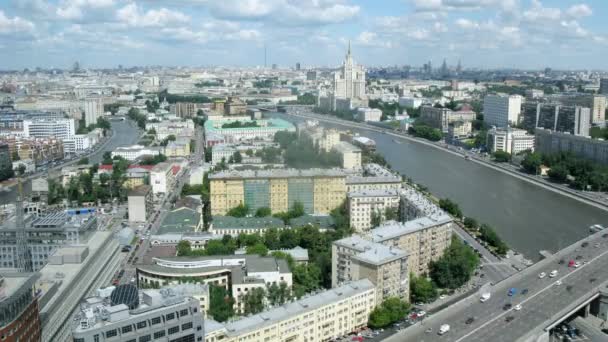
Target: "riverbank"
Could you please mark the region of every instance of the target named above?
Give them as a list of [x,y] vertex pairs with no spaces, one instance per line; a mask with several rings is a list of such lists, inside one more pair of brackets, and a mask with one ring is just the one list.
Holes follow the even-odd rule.
[[[608,203],[582,196],[573,191],[559,188],[552,184],[543,180],[536,179],[531,176],[505,168],[499,166],[487,161],[472,157],[467,160],[517,178],[524,181],[569,198],[576,200],[580,202],[608,212]],[[421,144],[464,158],[467,154],[455,151],[427,140],[393,132],[371,125],[353,122],[312,113],[286,113],[286,114],[303,118],[319,120],[348,127],[370,130],[405,140],[415,142]]]

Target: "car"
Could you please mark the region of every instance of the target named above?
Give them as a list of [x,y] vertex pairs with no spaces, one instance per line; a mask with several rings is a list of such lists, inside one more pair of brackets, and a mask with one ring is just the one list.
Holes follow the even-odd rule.
[[562,285],[562,281],[560,280],[559,280],[555,282],[555,285],[558,286]]
[[604,233],[602,236],[602,238],[608,238],[608,233]]
[[558,263],[559,264],[561,265],[565,263],[565,260],[564,259],[560,259]]
[[442,324],[438,332],[439,335],[443,335],[448,332],[449,332],[450,328],[451,327],[447,324]]
[[469,317],[465,322],[465,324],[469,325],[473,323],[475,320],[475,318],[473,317]]
[[591,283],[595,283],[593,282],[597,281],[597,278],[590,278],[589,281]]
[[594,246],[595,248],[599,248],[600,247],[600,243],[596,243]]
[[522,308],[521,304],[517,304],[516,306],[515,304],[514,310],[516,311],[520,311]]
[[574,260],[570,260],[568,264],[568,267],[574,267],[574,266],[576,262]]
[[443,294],[439,296],[439,299],[443,299],[442,300],[448,297],[446,296],[448,295]]
[[574,268],[577,268],[581,266],[581,263],[580,262],[576,262],[574,265]]
[[508,292],[508,296],[513,296],[517,293],[517,289],[515,288],[510,288]]
[[430,333],[434,330],[431,328],[429,328],[425,330],[425,333]]
[[508,303],[503,306],[503,310],[505,310],[506,311],[511,309],[512,308],[512,304]]
[[546,275],[546,273],[544,272],[542,272],[538,275],[539,279],[543,279]]
[[577,255],[575,259],[577,260],[581,260],[583,257],[581,255]]
[[549,277],[552,278],[556,277],[558,275],[558,271],[556,270],[554,270],[550,272]]
[[482,303],[485,302],[491,298],[491,293],[488,292],[481,295],[480,300]]
[[527,288],[525,289],[523,289],[521,293],[522,295],[526,295],[529,291]]
[[583,242],[581,245],[581,247],[585,248],[586,247],[590,244],[587,242]]
[[507,316],[505,319],[506,322],[508,323],[514,320],[516,318],[513,316]]
[[420,310],[417,314],[418,318],[423,318],[426,314],[426,312],[422,310]]

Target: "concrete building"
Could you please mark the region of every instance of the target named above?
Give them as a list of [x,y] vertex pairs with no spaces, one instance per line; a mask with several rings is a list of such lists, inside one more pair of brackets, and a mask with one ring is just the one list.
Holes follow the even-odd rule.
[[191,118],[197,116],[198,106],[196,103],[186,102],[179,102],[170,105],[170,113],[178,117],[183,118]]
[[53,260],[39,271],[42,275],[38,284],[40,308],[42,324],[42,341],[66,341],[71,335],[74,322],[72,315],[79,305],[82,299],[90,294],[91,289],[96,289],[110,282],[118,270],[120,263],[123,259],[118,242],[111,231],[96,231],[85,247],[65,247],[55,253]]
[[357,120],[364,122],[377,122],[381,121],[382,114],[382,110],[375,108],[361,107],[357,109],[357,111],[356,116]]
[[362,151],[360,148],[353,145],[347,142],[340,142],[333,146],[333,149],[337,151],[340,154],[342,162],[342,168],[347,169],[352,169],[357,170],[361,168],[362,160]]
[[187,233],[198,232],[202,230],[203,224],[202,213],[187,207],[178,207],[170,211],[169,211],[159,226],[156,234],[177,233]]
[[75,119],[61,119],[49,120],[42,119],[38,120],[23,120],[23,133],[25,137],[42,138],[56,138],[61,140],[73,137],[75,133]]
[[526,99],[532,100],[539,99],[543,97],[544,97],[544,92],[543,90],[535,89],[528,89],[525,91],[525,95]]
[[219,163],[223,160],[227,163],[231,156],[232,158],[237,151],[242,155],[244,161],[251,158],[247,156],[248,151],[254,152],[254,157],[257,151],[261,151],[265,148],[280,148],[279,144],[268,142],[253,142],[251,143],[227,144],[219,144],[212,146],[212,157],[211,164],[215,165]]
[[239,234],[258,234],[263,235],[267,230],[272,228],[280,230],[285,229],[285,225],[282,219],[270,216],[271,217],[247,217],[239,218],[228,216],[214,216],[212,222],[210,222],[208,232],[221,237],[227,235],[237,238]]
[[439,129],[444,133],[448,133],[449,124],[457,121],[468,122],[473,122],[476,118],[476,114],[472,111],[467,110],[461,111],[453,111],[448,108],[439,108],[432,106],[422,106],[420,112],[420,121],[434,128]]
[[165,194],[169,192],[175,181],[175,176],[173,172],[173,165],[168,162],[162,162],[154,166],[150,172],[150,183],[154,195]]
[[[225,142],[230,142],[232,143],[242,141],[263,140],[272,141],[276,132],[282,131],[295,132],[295,126],[287,121],[280,119],[256,120],[250,121],[255,122],[255,126],[247,125],[235,128],[227,127],[232,121],[228,121],[224,120],[220,121],[210,119],[205,122],[205,134],[211,134],[223,136]],[[244,122],[244,124],[249,124],[250,122]]]
[[448,135],[449,139],[454,140],[465,138],[470,136],[472,132],[472,121],[455,121],[448,124]]
[[14,137],[6,137],[0,138],[0,142],[8,144],[11,155],[11,157],[16,153],[21,161],[28,159],[33,160],[36,166],[42,166],[54,161],[62,160],[65,157],[63,144],[62,140],[54,138],[28,138],[22,137],[18,138]]
[[608,78],[602,78],[601,77],[600,82],[599,94],[606,95],[608,95]]
[[397,297],[409,302],[409,274],[407,258],[407,253],[400,249],[386,246],[382,244],[369,241],[357,235],[332,242],[332,289],[355,280],[369,279],[376,286],[376,302],[381,303],[386,297]]
[[490,126],[494,126],[503,128],[509,126],[513,126],[519,124],[522,104],[522,97],[519,95],[489,94],[484,97],[484,105],[483,109],[484,113],[484,122]]
[[564,106],[558,103],[529,102],[524,105],[524,113],[523,124],[525,129],[530,130],[537,128],[542,128],[549,129],[560,132],[566,132],[574,135],[583,136],[588,136],[590,127],[591,117],[591,112],[590,108],[577,106]]
[[568,152],[573,154],[578,157],[593,161],[601,164],[608,165],[608,142],[603,140],[593,139],[588,137],[578,136],[566,133],[556,132],[546,129],[535,129],[535,150],[544,154],[553,154],[561,152]]
[[152,187],[148,185],[140,185],[135,187],[128,192],[128,204],[129,222],[146,222],[150,218],[152,213],[154,209],[153,202],[153,198]]
[[239,320],[221,324],[214,321],[205,321],[205,326],[210,328],[205,338],[207,342],[270,341],[326,341],[333,340],[359,330],[367,325],[369,315],[376,306],[376,290],[374,284],[366,279],[345,284],[336,288],[307,296],[300,299]]
[[279,252],[284,253],[292,257],[293,261],[297,264],[308,264],[309,258],[308,250],[298,246],[295,247],[290,249],[286,249],[272,250],[268,252],[271,254],[274,252]]
[[73,165],[65,166],[61,168],[61,182],[63,187],[67,187],[71,179],[75,177],[79,177],[82,174],[89,174],[92,165],[87,164],[85,165]]
[[363,232],[373,228],[374,215],[377,219],[380,222],[386,220],[386,210],[394,210],[396,215],[399,209],[400,199],[397,189],[380,189],[378,190],[370,190],[352,191],[348,193],[348,206],[350,221],[350,227],[359,232]]
[[351,99],[355,98],[362,99],[366,98],[366,90],[365,71],[363,67],[354,63],[351,53],[350,44],[344,61],[341,67],[333,76],[333,84],[334,94],[336,98],[346,98]]
[[[97,228],[97,219],[94,213],[84,209],[81,214],[73,214],[80,209],[55,212],[38,217],[36,213],[25,216],[26,234],[34,271],[39,271],[47,262],[49,257],[60,247],[87,243],[94,234]],[[0,248],[3,252],[0,256],[0,268],[16,268],[18,255],[16,243],[17,230],[15,226],[15,217],[10,217],[0,228]]]
[[320,150],[327,152],[331,151],[340,141],[340,132],[335,129],[325,129],[319,126],[315,126],[299,130],[299,133],[306,136],[310,138],[314,145],[318,145]]
[[0,289],[2,293],[0,300],[0,338],[4,341],[41,341],[41,327],[38,298],[35,293],[36,289],[36,282],[40,277],[40,273],[5,273],[0,276]]
[[83,108],[85,124],[87,127],[97,123],[97,119],[104,114],[103,109],[103,104],[102,99],[98,98],[84,100],[82,104]]
[[347,192],[363,191],[380,190],[398,190],[401,186],[402,181],[401,177],[391,174],[389,175],[367,176],[347,176],[345,181]]
[[510,127],[504,128],[499,128],[493,127],[492,129],[488,130],[486,143],[488,150],[492,153],[499,151],[506,152],[514,155],[527,150],[534,151],[534,145],[535,136],[528,134],[526,130],[511,128]]
[[171,247],[176,248],[178,243],[181,241],[187,241],[190,245],[191,249],[204,249],[209,241],[221,239],[222,236],[212,234],[208,232],[174,232],[176,233],[169,232],[159,234],[150,235],[150,245],[153,247],[159,246],[160,247]]
[[236,97],[230,96],[226,101],[224,105],[224,114],[229,116],[234,115],[242,115],[246,114],[247,106],[245,102],[240,99]]
[[140,158],[148,156],[153,156],[161,154],[161,149],[158,147],[147,147],[140,145],[131,145],[133,146],[119,147],[110,153],[112,157],[118,156],[123,158],[129,161],[134,161]]
[[0,172],[2,180],[9,178],[13,173],[13,164],[9,146],[8,144],[0,144]]
[[335,169],[314,169],[304,170],[287,169],[283,170],[233,171],[222,171],[209,176],[210,188],[211,215],[225,215],[230,209],[242,204],[247,205],[252,213],[263,207],[270,208],[272,213],[287,212],[296,201],[303,204],[306,213],[323,214],[328,214],[334,209],[341,205],[346,197],[346,189],[345,182],[346,174],[343,170]]
[[590,123],[595,124],[605,124],[605,114],[607,106],[607,101],[606,96],[602,95],[592,94],[586,94],[582,95],[577,93],[573,95],[562,95],[558,97],[558,101],[564,105],[569,106],[575,106],[586,107],[590,109],[590,114],[591,116]]
[[167,158],[184,157],[190,157],[191,153],[190,139],[179,138],[175,141],[170,141],[164,149],[164,154]]
[[112,291],[99,291],[103,296],[90,297],[85,299],[81,306],[81,310],[78,316],[80,320],[72,332],[74,342],[129,341],[133,340],[144,341],[160,340],[167,341],[204,341],[203,317],[200,311],[200,304],[197,299],[176,294],[172,289],[152,290],[142,290],[140,303],[138,290],[132,285],[120,285]]
[[393,247],[398,248],[408,253],[408,271],[416,275],[427,274],[429,271],[429,262],[438,260],[444,253],[451,243],[453,221],[451,217],[444,213],[437,214],[423,217],[402,223],[393,221],[384,223],[377,228],[373,229],[369,232],[371,241],[384,244],[389,247]]
[[399,100],[399,105],[406,108],[418,108],[424,104],[426,104],[430,102],[429,100],[425,98],[407,97],[400,97]]

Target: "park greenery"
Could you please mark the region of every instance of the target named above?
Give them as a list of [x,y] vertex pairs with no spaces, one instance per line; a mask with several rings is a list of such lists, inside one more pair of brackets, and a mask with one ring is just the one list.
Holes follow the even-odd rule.
[[333,150],[329,152],[322,150],[312,142],[309,138],[302,136],[298,137],[297,133],[282,131],[276,133],[274,139],[285,151],[284,157],[285,163],[288,167],[300,169],[340,167],[342,163],[340,154]]
[[533,152],[526,155],[521,164],[522,168],[527,172],[533,174],[538,174],[541,166],[545,166],[551,169],[547,174],[550,180],[560,183],[567,183],[571,187],[578,190],[597,191],[608,191],[608,167],[577,157],[570,153],[542,154],[538,152]]
[[210,305],[208,313],[213,319],[219,322],[223,322],[227,321],[230,317],[234,316],[234,299],[231,297],[223,286],[213,285],[213,284],[209,286],[210,294]]
[[79,125],[77,129],[76,134],[86,134],[93,131],[94,129],[99,128],[103,130],[104,132],[111,129],[111,125],[109,121],[107,119],[103,117],[99,117],[98,119],[97,117],[97,122],[88,126],[86,126],[84,118],[78,121],[78,125]]
[[454,202],[447,198],[445,198],[439,200],[439,204],[440,208],[444,210],[450,214],[451,215],[457,218],[462,218],[462,212],[457,203]]
[[260,127],[257,121],[242,121],[236,120],[238,121],[234,121],[226,123],[222,125],[222,128],[226,129],[237,128],[239,128]]
[[151,156],[147,156],[143,157],[139,163],[141,165],[154,165],[158,164],[167,160],[167,157],[163,154],[159,154],[157,155]]
[[436,285],[432,281],[426,277],[422,275],[417,278],[412,272],[410,275],[410,297],[412,302],[417,303],[429,303],[433,301],[438,297],[438,293]]
[[384,328],[404,318],[409,311],[411,305],[407,302],[403,301],[397,297],[391,297],[387,298],[371,312],[368,323],[369,326],[374,329]]
[[210,103],[214,100],[204,95],[181,95],[171,94],[165,89],[158,94],[158,98],[166,100],[168,103],[173,104],[179,102],[205,103]]
[[317,96],[311,93],[305,93],[297,96],[297,100],[293,101],[282,101],[278,104],[280,105],[316,105],[317,101]]
[[509,162],[511,159],[511,154],[507,152],[503,151],[497,151],[493,153],[493,160],[500,163]]
[[145,114],[140,113],[139,109],[135,108],[131,108],[128,112],[127,117],[132,120],[135,121],[140,129],[145,129],[147,117]]
[[432,141],[437,141],[442,140],[443,136],[442,132],[438,129],[422,124],[414,123],[414,125],[411,125],[408,130],[409,133],[417,137],[423,138]]
[[429,275],[432,280],[439,288],[450,289],[456,289],[467,283],[475,271],[479,264],[479,257],[472,249],[467,246],[457,237],[453,237],[449,247],[440,258],[436,261],[431,262]]

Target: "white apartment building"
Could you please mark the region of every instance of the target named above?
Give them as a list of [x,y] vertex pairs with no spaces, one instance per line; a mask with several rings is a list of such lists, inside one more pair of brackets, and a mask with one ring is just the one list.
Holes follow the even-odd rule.
[[375,286],[377,291],[376,302],[380,303],[388,297],[397,297],[409,302],[409,273],[406,252],[397,248],[390,247],[367,240],[358,235],[355,235],[333,242],[332,247],[332,287],[336,287],[349,282],[368,278]]
[[347,189],[347,192],[359,191],[380,190],[387,190],[391,189],[398,190],[401,186],[402,181],[400,177],[395,175],[381,175],[377,176],[347,176],[345,181]]
[[322,292],[306,296],[299,300],[282,305],[269,310],[234,321],[221,324],[214,321],[205,321],[205,325],[211,327],[205,337],[206,342],[237,342],[242,341],[259,342],[282,341],[330,341],[345,336],[366,326],[371,312],[377,306],[375,285],[367,279],[362,279]]
[[400,97],[399,100],[399,105],[406,108],[418,108],[424,104],[430,102],[429,100],[425,98],[409,97]]
[[498,151],[506,152],[512,154],[516,154],[528,150],[534,150],[535,144],[535,139],[534,135],[528,134],[526,130],[510,128],[503,129],[494,127],[487,132],[487,144],[488,150],[494,153]]
[[337,151],[340,155],[342,160],[342,168],[347,169],[354,169],[356,170],[361,169],[362,159],[362,151],[360,148],[353,145],[347,142],[339,142],[333,146],[333,149]]
[[193,342],[204,341],[203,316],[200,311],[200,304],[198,300],[175,293],[172,289],[150,290],[142,290],[140,303],[138,289],[133,285],[120,285],[111,291],[99,291],[100,296],[86,298],[82,304],[79,316],[79,324],[75,326],[72,332],[74,342],[137,341],[143,342],[155,340],[170,341],[189,341]]
[[154,195],[164,194],[169,192],[174,183],[175,179],[173,172],[173,167],[171,163],[166,162],[162,162],[154,166],[154,167],[150,172],[150,184],[152,187],[152,191]]
[[63,140],[64,152],[67,153],[76,153],[91,148],[94,144],[89,134],[77,134],[69,138]]
[[366,122],[368,121],[373,122],[377,122],[381,121],[382,113],[381,109],[365,107],[361,107],[357,109],[357,113],[356,116],[359,121]]
[[84,100],[82,104],[84,113],[84,118],[86,126],[92,125],[97,123],[97,119],[103,115],[103,104],[102,99],[98,98],[93,99],[88,99]]
[[127,160],[132,161],[145,156],[153,156],[161,154],[161,149],[158,147],[147,147],[140,145],[131,145],[133,146],[120,147],[116,148],[111,154],[112,157],[119,156]]
[[505,127],[518,124],[522,106],[522,97],[519,95],[489,94],[484,99],[484,122],[490,126]]
[[75,119],[42,119],[38,120],[23,120],[23,131],[25,137],[46,138],[53,137],[62,140],[73,137],[75,133]]
[[128,204],[129,222],[147,222],[151,215],[153,210],[153,202],[152,190],[149,185],[140,185],[129,191],[128,196]]
[[393,189],[379,189],[377,190],[370,190],[352,191],[347,194],[350,223],[351,228],[358,232],[363,232],[373,228],[372,223],[374,215],[378,215],[381,222],[386,219],[385,213],[388,208],[398,210],[400,202],[400,198],[397,190]]

